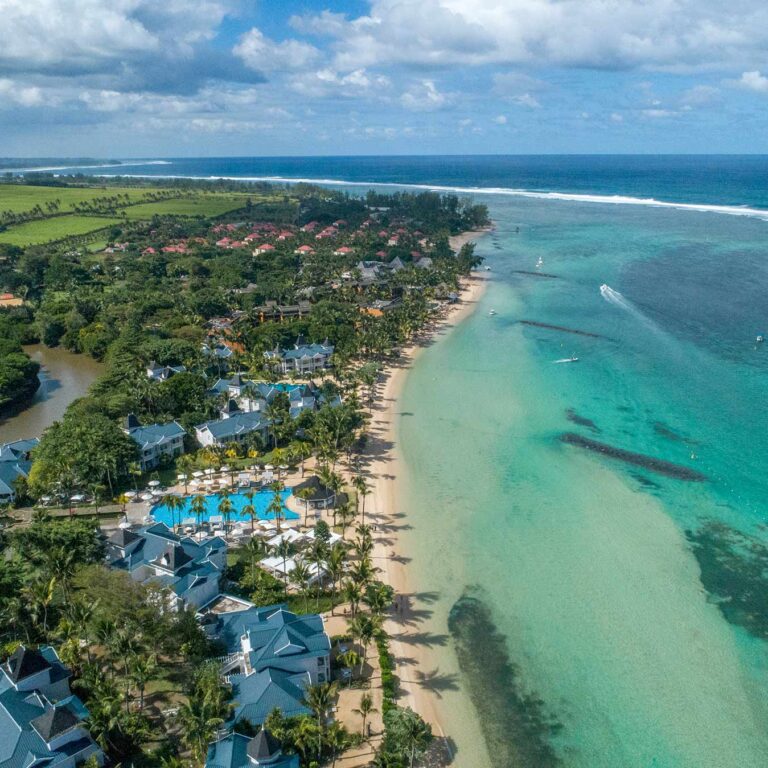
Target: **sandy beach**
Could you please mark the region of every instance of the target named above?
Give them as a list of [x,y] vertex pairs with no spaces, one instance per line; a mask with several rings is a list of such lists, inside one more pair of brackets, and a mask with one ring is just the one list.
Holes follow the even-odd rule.
[[[489,274],[484,271],[477,271],[464,280],[459,302],[445,310],[445,315],[423,332],[417,342],[402,352],[399,364],[387,370],[385,380],[381,383],[370,426],[367,471],[372,491],[367,503],[367,521],[374,525],[374,559],[384,581],[392,585],[398,597],[395,612],[384,625],[391,637],[390,647],[396,662],[396,673],[400,681],[400,704],[412,708],[432,725],[437,743],[430,764],[448,764],[452,758],[450,744],[442,728],[438,694],[423,683],[425,671],[437,668],[436,651],[427,645],[406,645],[397,639],[403,628],[417,624],[416,608],[409,597],[420,589],[399,548],[398,533],[403,515],[398,506],[398,480],[402,477],[403,463],[397,444],[397,420],[400,410],[400,398],[407,375],[422,351],[454,328],[473,313],[487,285]],[[487,231],[474,231],[450,239],[454,249],[483,235]]]

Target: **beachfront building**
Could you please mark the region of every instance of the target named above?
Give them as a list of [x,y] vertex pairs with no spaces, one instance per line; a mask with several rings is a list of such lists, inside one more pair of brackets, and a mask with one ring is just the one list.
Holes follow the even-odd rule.
[[147,471],[184,453],[184,438],[187,434],[183,427],[175,421],[164,424],[155,424],[142,426],[134,414],[128,414],[123,431],[136,442],[140,450],[140,462],[142,471]]
[[49,646],[33,649],[21,645],[17,648],[0,668],[0,767],[8,768],[73,768],[93,756],[101,766],[104,761],[104,753],[91,737],[85,722],[89,713],[79,698],[71,693],[69,682],[72,673],[61,662],[55,650]]
[[226,647],[228,655],[223,658],[222,674],[232,686],[235,706],[232,724],[245,719],[253,725],[260,725],[276,706],[287,717],[311,713],[303,702],[307,686],[330,681],[330,639],[325,631],[323,618],[319,615],[297,615],[289,611],[285,604],[264,607],[251,606],[244,609],[217,614],[213,633]]
[[20,479],[27,479],[31,466],[31,452],[38,443],[38,438],[27,440],[20,440],[0,445],[0,503],[13,503],[16,497],[17,483]]
[[307,344],[299,337],[292,349],[283,350],[278,346],[274,350],[263,353],[265,358],[268,362],[275,363],[282,374],[310,375],[314,373],[331,367],[334,348],[326,339],[322,344]]
[[205,764],[205,768],[300,768],[299,756],[284,754],[280,743],[267,729],[263,729],[253,738],[237,733],[232,733],[212,743],[209,747]]
[[182,365],[172,365],[162,366],[154,361],[151,361],[146,368],[147,377],[155,381],[164,381],[178,373],[186,372],[186,367]]
[[336,491],[324,485],[317,476],[311,476],[294,487],[292,491],[295,497],[300,499],[312,509],[325,509],[333,507],[336,503],[337,499]]
[[222,447],[229,444],[241,444],[256,435],[266,441],[270,421],[259,412],[243,412],[239,410],[235,402],[234,407],[228,402],[221,414],[222,418],[205,422],[195,427],[195,434],[198,441],[202,446]]
[[150,584],[166,589],[169,596],[169,605],[173,611],[183,607],[202,608],[220,595],[220,582],[226,566],[227,544],[221,537],[210,537],[199,541],[176,535],[164,523],[157,523],[137,530],[119,529],[107,539],[106,561],[108,566],[127,571],[134,580],[144,584]]

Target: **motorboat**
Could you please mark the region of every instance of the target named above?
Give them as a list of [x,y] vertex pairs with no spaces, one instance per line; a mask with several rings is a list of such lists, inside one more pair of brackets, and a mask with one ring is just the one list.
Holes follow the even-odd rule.
[[489,316],[494,316],[497,314],[496,310],[492,309],[489,312]]
[[554,361],[554,363],[558,364],[569,363],[574,363],[579,361],[579,358],[576,356],[571,356],[571,357],[559,359]]

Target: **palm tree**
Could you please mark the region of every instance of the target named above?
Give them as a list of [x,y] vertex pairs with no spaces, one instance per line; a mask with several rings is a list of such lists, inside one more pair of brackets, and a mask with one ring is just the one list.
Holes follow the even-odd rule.
[[304,694],[302,702],[315,716],[319,730],[317,746],[317,757],[320,758],[322,751],[322,737],[324,733],[326,724],[337,693],[337,687],[335,683],[330,683],[326,682],[308,686]]
[[281,493],[281,484],[276,482],[272,484],[273,493],[273,497],[267,508],[267,513],[273,515],[276,524],[277,534],[281,533],[281,522],[283,514],[283,501]]
[[304,524],[305,528],[308,524],[309,502],[313,494],[313,490],[310,488],[303,488],[293,494],[302,501],[303,501],[305,506]]
[[284,592],[287,601],[287,580],[286,565],[287,559],[293,555],[295,551],[294,545],[286,539],[281,539],[281,540],[274,549],[275,556],[282,558],[283,564],[283,570]]
[[349,686],[350,686],[353,678],[354,668],[361,663],[361,656],[353,649],[349,649],[338,657],[338,661],[350,670]]
[[344,586],[344,600],[350,604],[353,619],[355,617],[356,617],[359,605],[362,598],[362,590],[359,584],[352,580],[348,580]]
[[371,489],[364,476],[359,474],[353,478],[352,483],[356,491],[356,505],[359,504],[360,499],[362,499],[362,512],[361,523],[365,526],[365,500]]
[[308,599],[311,576],[309,568],[305,562],[301,561],[297,561],[295,567],[290,575],[290,580],[297,586],[300,593],[304,599],[304,611],[308,614]]
[[363,650],[362,660],[360,666],[360,676],[367,660],[367,649],[375,634],[377,629],[377,625],[371,617],[363,615],[357,615],[349,621],[348,626],[349,632],[352,638],[360,643]]
[[326,742],[332,753],[332,768],[335,766],[338,755],[348,747],[350,743],[349,735],[343,725],[336,720],[328,727],[325,738]]
[[202,519],[207,510],[207,500],[205,496],[201,495],[196,495],[191,499],[190,506],[191,511],[195,513],[198,527],[201,527]]
[[28,602],[28,610],[35,625],[42,625],[42,630],[43,636],[47,634],[48,628],[47,624],[48,618],[48,611],[54,597],[56,582],[56,576],[46,578],[39,576],[27,586],[22,589],[22,594]]
[[223,491],[219,494],[220,498],[218,506],[218,512],[224,517],[224,530],[226,535],[229,527],[229,523],[233,509],[232,501],[229,498],[229,494],[227,491]]
[[264,541],[252,536],[245,545],[245,551],[249,558],[251,584],[256,585],[256,575],[258,571],[257,564],[267,554],[268,548]]
[[251,523],[251,533],[253,533],[255,527],[256,509],[254,503],[254,499],[256,495],[256,492],[252,490],[247,490],[244,495],[248,503],[242,507],[242,512],[250,517]]
[[155,677],[157,670],[157,656],[153,654],[148,656],[140,655],[136,655],[132,660],[130,671],[130,678],[137,688],[139,693],[139,710],[143,712],[144,706],[144,696],[147,683]]
[[349,501],[345,501],[338,505],[337,504],[336,515],[338,516],[342,530],[342,538],[345,540],[346,530],[354,515],[350,505]]
[[365,692],[361,698],[359,707],[352,710],[355,713],[360,715],[362,719],[362,726],[361,733],[365,738],[366,734],[366,722],[368,717],[378,711],[374,706],[372,697],[369,692]]
[[161,503],[166,509],[168,509],[171,515],[172,530],[175,530],[176,526],[176,512],[181,510],[184,506],[185,502],[181,497],[176,494],[170,493],[162,496]]
[[331,615],[334,615],[336,593],[337,591],[337,585],[343,575],[346,562],[346,550],[342,545],[338,544],[332,547],[326,556],[324,565],[331,580],[332,593],[331,608]]
[[92,663],[92,657],[90,639],[90,629],[97,603],[92,603],[88,604],[81,601],[70,603],[68,611],[69,619],[73,627],[85,644],[88,662]]
[[44,553],[45,569],[50,576],[56,579],[61,585],[64,595],[65,604],[69,602],[69,588],[71,581],[75,574],[77,566],[74,550],[65,548],[64,546],[57,546]]
[[213,740],[218,729],[224,722],[217,712],[215,706],[202,697],[194,696],[188,701],[183,703],[179,708],[176,718],[181,728],[183,742],[191,749],[194,759],[201,762],[209,743]]

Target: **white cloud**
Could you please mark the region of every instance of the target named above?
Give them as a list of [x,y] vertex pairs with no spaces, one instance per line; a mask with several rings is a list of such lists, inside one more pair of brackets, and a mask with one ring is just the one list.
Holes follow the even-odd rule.
[[743,72],[742,77],[735,83],[740,87],[760,93],[768,93],[768,76],[763,76],[759,70]]
[[623,116],[620,113],[614,112],[610,114],[610,120],[615,123],[622,123],[624,120]]
[[230,0],[197,0],[193,4],[182,0],[108,0],[0,0],[0,63],[31,69],[59,65],[74,71],[90,71],[109,61],[118,61],[140,53],[173,53],[183,56],[193,44],[211,37],[227,11]]
[[675,111],[666,109],[654,108],[650,108],[641,110],[641,114],[645,117],[652,119],[661,119],[673,116],[677,114]]
[[494,123],[498,125],[506,125],[508,121],[508,119],[506,115],[501,114],[501,115],[496,116],[493,120]]
[[400,100],[401,105],[407,109],[414,111],[431,111],[440,109],[448,105],[451,101],[451,97],[439,91],[432,79],[423,79],[413,85],[401,95]]
[[277,71],[301,71],[317,61],[320,57],[320,51],[310,44],[296,40],[287,40],[278,43],[264,36],[258,28],[253,28],[241,37],[233,52],[243,60],[245,64],[253,69],[266,72]]
[[291,89],[304,96],[319,98],[330,96],[338,96],[347,98],[377,96],[381,96],[391,85],[389,78],[383,75],[368,72],[364,68],[345,73],[341,73],[331,68],[324,68],[319,70],[304,72],[295,75],[288,81]]
[[616,68],[637,67],[663,68],[678,67],[700,67],[761,57],[768,40],[768,6],[755,2],[724,4],[719,0],[582,0],[567,2],[560,0],[425,0],[413,4],[396,0],[371,0],[368,14],[353,18],[329,13],[293,19],[294,28],[314,34],[328,35],[335,40],[336,65],[342,69],[402,62],[413,65],[550,64]]
[[0,80],[0,106],[4,102],[26,107],[31,107],[38,106],[44,103],[44,98],[40,88],[33,86],[26,86],[20,85],[12,80],[4,78]]
[[696,85],[686,90],[679,99],[685,108],[691,108],[705,105],[717,99],[720,93],[719,89],[715,87],[706,85]]

